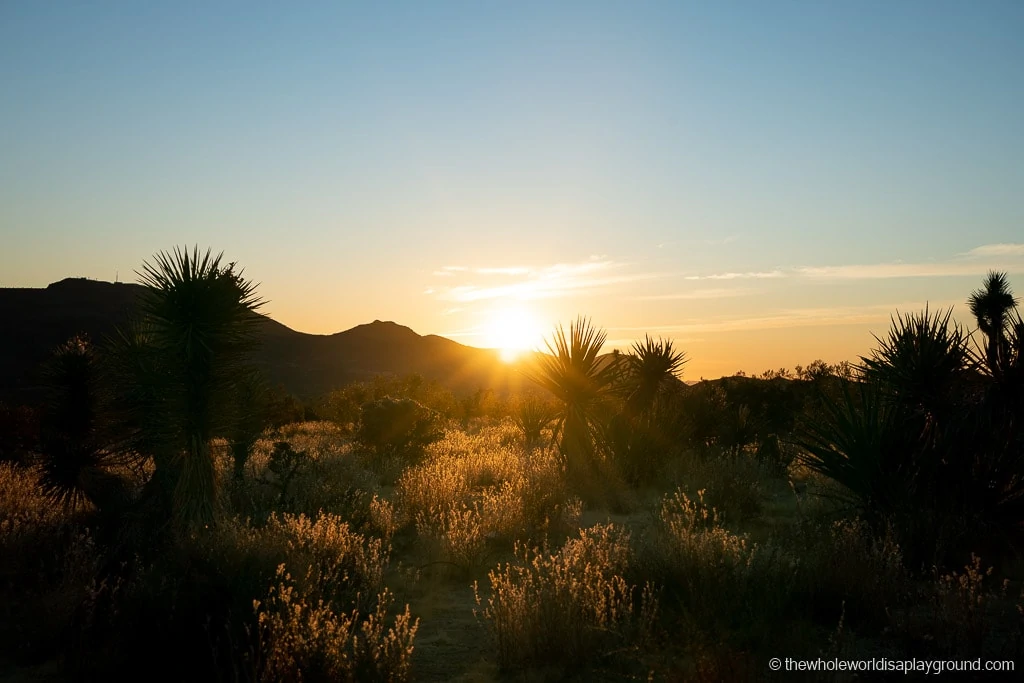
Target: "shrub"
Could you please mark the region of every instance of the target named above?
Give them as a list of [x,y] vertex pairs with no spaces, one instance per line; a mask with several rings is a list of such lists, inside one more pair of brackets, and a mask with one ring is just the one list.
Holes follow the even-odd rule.
[[417,461],[422,457],[424,448],[443,437],[438,415],[413,399],[385,397],[362,404],[360,422],[355,435],[356,441],[373,452],[379,462],[396,457],[406,461]]
[[70,510],[53,504],[41,491],[37,472],[3,463],[0,467],[0,658],[26,664],[50,660],[67,653],[77,629],[81,627],[93,605],[98,588],[98,573],[104,558],[92,534]]
[[680,477],[685,484],[685,488],[692,494],[699,490],[703,491],[702,498],[709,507],[714,508],[729,524],[737,524],[756,517],[761,513],[766,495],[765,484],[770,477],[769,471],[749,456],[741,454],[737,456],[721,455],[704,459],[689,458]]
[[27,406],[12,406],[0,401],[0,462],[8,461],[21,462],[25,461],[28,455],[38,449],[39,425],[40,418],[39,411]]
[[491,595],[484,601],[475,583],[474,589],[481,616],[487,621],[497,646],[499,664],[506,668],[529,664],[553,664],[575,667],[593,665],[598,657],[630,638],[647,632],[654,620],[658,603],[650,586],[645,587],[637,609],[634,588],[623,577],[630,556],[629,533],[613,525],[599,525],[580,532],[579,538],[569,540],[557,554],[516,546],[517,564],[506,563],[488,573]]
[[726,629],[745,625],[770,623],[789,603],[796,564],[786,559],[776,547],[749,543],[746,537],[737,535],[723,528],[718,512],[706,503],[701,492],[693,500],[680,488],[663,499],[656,527],[640,552],[642,572],[665,590],[666,604],[689,618],[692,623],[705,630]]
[[301,584],[303,595],[312,599],[322,599],[338,605],[357,604],[365,609],[365,603],[383,589],[383,574],[389,561],[390,549],[378,538],[368,538],[351,530],[349,524],[336,515],[322,513],[312,518],[305,515],[272,515],[260,535],[270,543],[282,543],[287,549],[288,563],[297,570],[296,581]]
[[775,434],[770,434],[761,441],[756,453],[757,462],[766,470],[776,476],[782,476],[786,474],[793,459],[793,454],[781,444],[779,437]]
[[[324,422],[311,422],[291,426],[257,442],[247,468],[247,475],[240,481],[230,481],[228,513],[251,517],[261,523],[273,512],[286,511],[314,516],[321,510],[339,515],[360,531],[369,521],[369,504],[376,486],[377,476],[365,468],[360,459],[353,456],[350,445],[344,441],[337,426]],[[274,469],[281,471],[281,456],[274,460],[275,445],[286,438],[292,453],[306,453],[295,463],[299,465],[282,493],[281,485],[285,482]],[[290,468],[286,468],[282,474],[287,474]]]
[[891,634],[903,651],[921,657],[952,659],[972,659],[980,656],[992,659],[1019,659],[1024,653],[1024,608],[1020,603],[1024,593],[1015,601],[1008,593],[1009,581],[996,581],[992,567],[986,569],[978,556],[972,556],[971,561],[962,570],[945,573],[934,571],[931,582],[921,591],[921,599],[912,606],[892,611]]
[[906,604],[911,579],[904,566],[902,552],[891,530],[878,536],[863,520],[837,520],[826,526],[812,525],[801,530],[794,552],[799,556],[797,591],[820,623],[832,624],[842,615],[854,626],[864,623],[878,627],[886,625],[889,611]]
[[513,421],[521,433],[524,447],[528,451],[540,445],[544,429],[548,427],[555,419],[557,411],[554,406],[532,395],[529,395],[518,400],[515,405],[513,415]]
[[436,508],[425,514],[421,512],[416,518],[416,529],[421,538],[431,541],[439,552],[441,561],[451,563],[468,574],[483,566],[487,552],[480,504],[472,506],[462,504],[445,508]]
[[402,681],[410,679],[412,647],[420,620],[412,620],[408,607],[394,619],[393,625],[385,631],[387,611],[394,599],[386,590],[377,597],[375,609],[363,618],[358,610],[347,613],[338,611],[330,602],[318,601],[312,602],[297,589],[282,564],[277,571],[277,581],[264,601],[254,601],[259,631],[259,656],[256,677],[262,681]]
[[404,470],[396,486],[396,504],[400,518],[410,521],[436,519],[435,512],[480,506],[480,522],[485,536],[526,539],[534,535],[543,535],[553,527],[573,523],[572,516],[579,511],[569,499],[564,477],[557,455],[549,450],[526,452],[519,446],[502,445],[508,428],[493,425],[472,436],[459,432],[448,432],[443,440],[431,446],[423,463]]
[[[1006,329],[1015,301],[1001,278],[989,278],[999,316],[984,306],[974,311],[990,337],[988,365],[970,349],[971,336],[950,320],[951,311],[896,316],[887,336],[878,339],[878,348],[862,361],[864,382],[856,394],[847,390],[839,401],[825,403],[825,418],[808,425],[801,444],[806,452],[801,459],[807,466],[841,483],[876,531],[894,523],[902,545],[914,567],[961,561],[977,541],[1003,545],[1021,540],[1021,524],[1024,519],[1024,442],[1018,424],[1021,406],[1018,389],[1007,390],[1005,379],[1017,364]],[[987,294],[976,292],[981,305]]]

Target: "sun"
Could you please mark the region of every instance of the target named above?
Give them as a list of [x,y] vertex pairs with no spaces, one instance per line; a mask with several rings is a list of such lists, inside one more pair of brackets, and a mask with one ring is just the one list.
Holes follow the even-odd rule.
[[543,336],[543,330],[535,315],[523,306],[509,306],[492,310],[484,326],[485,346],[498,349],[503,360],[511,363],[523,352],[534,348],[540,343]]

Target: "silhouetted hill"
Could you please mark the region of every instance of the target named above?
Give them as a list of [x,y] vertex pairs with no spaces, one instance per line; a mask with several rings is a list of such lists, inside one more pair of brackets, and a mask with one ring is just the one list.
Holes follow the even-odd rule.
[[[303,397],[313,397],[350,382],[368,379],[380,373],[398,374],[419,373],[425,377],[438,380],[456,392],[469,392],[483,386],[501,392],[518,389],[525,383],[514,365],[503,363],[496,351],[468,347],[438,335],[423,336],[397,323],[379,320],[331,335],[317,335],[298,332],[265,316],[261,331],[261,346],[254,356],[272,381]],[[101,342],[128,319],[143,288],[135,284],[118,284],[82,279],[66,279],[43,288],[0,288],[0,317],[7,333],[0,336],[0,397],[30,397],[38,390],[38,368],[56,346],[78,333],[87,333],[95,342]]]

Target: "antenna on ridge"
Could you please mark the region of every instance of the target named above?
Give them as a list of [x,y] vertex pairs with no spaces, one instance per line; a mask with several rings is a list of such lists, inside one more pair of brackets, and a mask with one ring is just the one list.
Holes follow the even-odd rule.
[[116,270],[115,273],[115,284],[119,282],[119,271]]

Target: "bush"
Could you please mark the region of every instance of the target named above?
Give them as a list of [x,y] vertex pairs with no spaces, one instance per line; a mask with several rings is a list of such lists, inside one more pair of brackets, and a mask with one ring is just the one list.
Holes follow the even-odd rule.
[[[971,562],[961,570],[948,573],[933,572],[932,581],[924,587],[920,601],[912,607],[892,611],[891,634],[903,651],[919,657],[968,660],[981,656],[990,659],[1009,659],[1019,661],[1024,654],[1024,593],[1015,599],[1008,591],[1009,581],[999,582],[993,575],[993,569],[984,567],[980,558],[972,555]],[[1013,623],[1016,628],[1005,628]]]
[[706,504],[701,491],[694,500],[680,489],[664,498],[655,529],[641,550],[641,570],[665,591],[666,606],[689,618],[690,622],[703,630],[712,632],[754,624],[771,624],[789,605],[796,565],[783,556],[777,548],[749,543],[746,537],[737,535],[723,528],[717,510]]
[[878,339],[879,347],[863,360],[863,379],[858,392],[846,391],[840,400],[826,402],[824,418],[808,425],[801,445],[806,451],[801,460],[808,467],[842,484],[876,532],[894,524],[900,541],[914,568],[962,562],[979,541],[1005,547],[1021,541],[1024,518],[1024,438],[1018,424],[1024,402],[1013,402],[1020,390],[1005,384],[1006,373],[1019,361],[1010,351],[1017,344],[1004,337],[1003,323],[988,333],[995,344],[990,368],[970,349],[971,336],[950,319],[951,311],[932,313],[926,308],[922,313],[897,316],[887,336]]
[[364,618],[357,609],[349,613],[340,612],[329,602],[318,601],[314,603],[297,590],[283,564],[277,571],[277,584],[272,586],[266,601],[253,601],[259,624],[259,665],[256,672],[257,680],[270,682],[283,681],[404,681],[410,679],[412,647],[420,620],[412,620],[408,607],[394,619],[393,625],[385,631],[387,611],[394,599],[387,590],[378,596],[376,608]]
[[702,497],[709,507],[713,508],[731,525],[738,524],[756,517],[761,514],[766,495],[765,484],[771,473],[752,458],[746,455],[730,456],[721,454],[706,459],[688,458],[680,477],[689,493],[693,495],[698,491],[703,491]]
[[23,462],[27,459],[30,453],[38,449],[38,445],[40,426],[40,416],[38,410],[27,406],[12,406],[0,401],[0,462],[8,461]]
[[522,435],[524,448],[528,451],[540,445],[543,432],[554,420],[557,414],[557,407],[532,395],[528,395],[515,402],[512,418]]
[[911,579],[904,566],[902,552],[891,531],[878,535],[861,519],[835,521],[827,526],[811,525],[801,530],[794,552],[799,556],[797,590],[803,603],[808,606],[819,623],[832,624],[842,615],[851,626],[865,624],[876,627],[885,626],[890,611],[906,604]]
[[525,452],[520,445],[502,445],[511,429],[505,425],[484,428],[480,433],[472,436],[456,431],[448,432],[443,440],[429,447],[425,461],[404,471],[396,484],[396,502],[400,517],[408,521],[423,520],[420,529],[436,539],[444,535],[441,512],[466,508],[477,509],[482,534],[487,537],[538,541],[553,529],[571,525],[579,512],[578,502],[569,499],[565,478],[557,456],[550,450]]
[[477,602],[497,644],[499,665],[506,668],[530,664],[551,664],[573,667],[593,666],[599,656],[648,631],[655,618],[658,603],[650,586],[645,587],[637,608],[636,589],[623,578],[630,556],[629,533],[613,525],[599,525],[580,532],[579,538],[569,540],[559,552],[552,554],[537,549],[529,550],[521,546],[516,547],[517,564],[508,563],[488,573],[491,592],[485,606],[476,583],[474,587]]
[[438,415],[413,399],[384,397],[366,403],[361,407],[360,422],[355,435],[356,442],[373,452],[379,462],[392,458],[399,458],[405,461],[418,461],[422,456],[424,448],[442,438],[441,421]]

